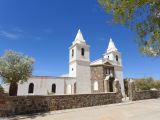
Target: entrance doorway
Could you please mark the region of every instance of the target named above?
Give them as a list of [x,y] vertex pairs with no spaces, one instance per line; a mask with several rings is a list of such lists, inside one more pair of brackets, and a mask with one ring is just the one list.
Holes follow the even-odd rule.
[[113,88],[114,78],[110,78],[109,81],[109,92],[113,92],[114,91]]

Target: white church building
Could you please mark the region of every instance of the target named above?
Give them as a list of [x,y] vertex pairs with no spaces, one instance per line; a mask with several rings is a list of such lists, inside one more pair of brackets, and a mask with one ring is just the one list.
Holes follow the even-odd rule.
[[[122,94],[124,94],[124,85],[123,78],[122,61],[121,54],[115,46],[115,45],[111,38],[107,49],[100,59],[90,62],[90,48],[83,37],[83,36],[80,30],[78,30],[78,32],[75,38],[75,39],[69,49],[69,73],[60,77],[44,76],[33,76],[29,78],[27,82],[22,83],[18,83],[18,90],[17,94],[18,96],[23,95],[54,95],[75,94],[84,94],[93,93],[110,92],[114,92],[113,85],[113,83],[116,79],[120,82]],[[9,84],[4,84],[3,86],[5,91],[8,92],[9,90]]]

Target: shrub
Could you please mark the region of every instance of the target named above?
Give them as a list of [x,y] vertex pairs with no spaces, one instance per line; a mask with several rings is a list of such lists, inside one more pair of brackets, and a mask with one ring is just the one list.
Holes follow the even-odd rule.
[[144,78],[136,80],[135,81],[136,88],[138,91],[145,90],[149,90],[153,88],[155,88],[159,90],[160,90],[160,81],[156,80],[152,79],[154,78],[148,77],[150,78]]

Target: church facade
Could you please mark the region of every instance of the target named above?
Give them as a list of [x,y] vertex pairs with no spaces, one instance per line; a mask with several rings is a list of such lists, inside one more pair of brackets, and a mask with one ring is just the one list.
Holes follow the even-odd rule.
[[[102,56],[103,57],[99,59],[92,62],[90,62],[90,48],[83,37],[83,36],[80,30],[78,30],[78,32],[75,38],[75,39],[69,49],[69,73],[65,75],[59,77],[45,76],[33,76],[26,82],[22,83],[18,83],[18,88],[17,95],[54,95],[75,94],[84,94],[95,93],[110,92],[114,92],[113,84],[116,79],[120,82],[122,94],[124,94],[124,85],[123,78],[122,61],[121,54],[115,46],[114,42],[110,39],[108,47],[106,51]],[[3,86],[5,91],[8,92],[9,90],[9,84],[4,84]]]

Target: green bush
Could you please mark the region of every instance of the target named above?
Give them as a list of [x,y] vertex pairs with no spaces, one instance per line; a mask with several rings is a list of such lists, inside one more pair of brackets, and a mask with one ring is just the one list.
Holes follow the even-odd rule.
[[152,79],[154,78],[148,77],[150,78],[144,78],[136,80],[135,81],[136,88],[138,91],[145,90],[149,90],[155,88],[158,90],[160,90],[160,81],[156,80]]

